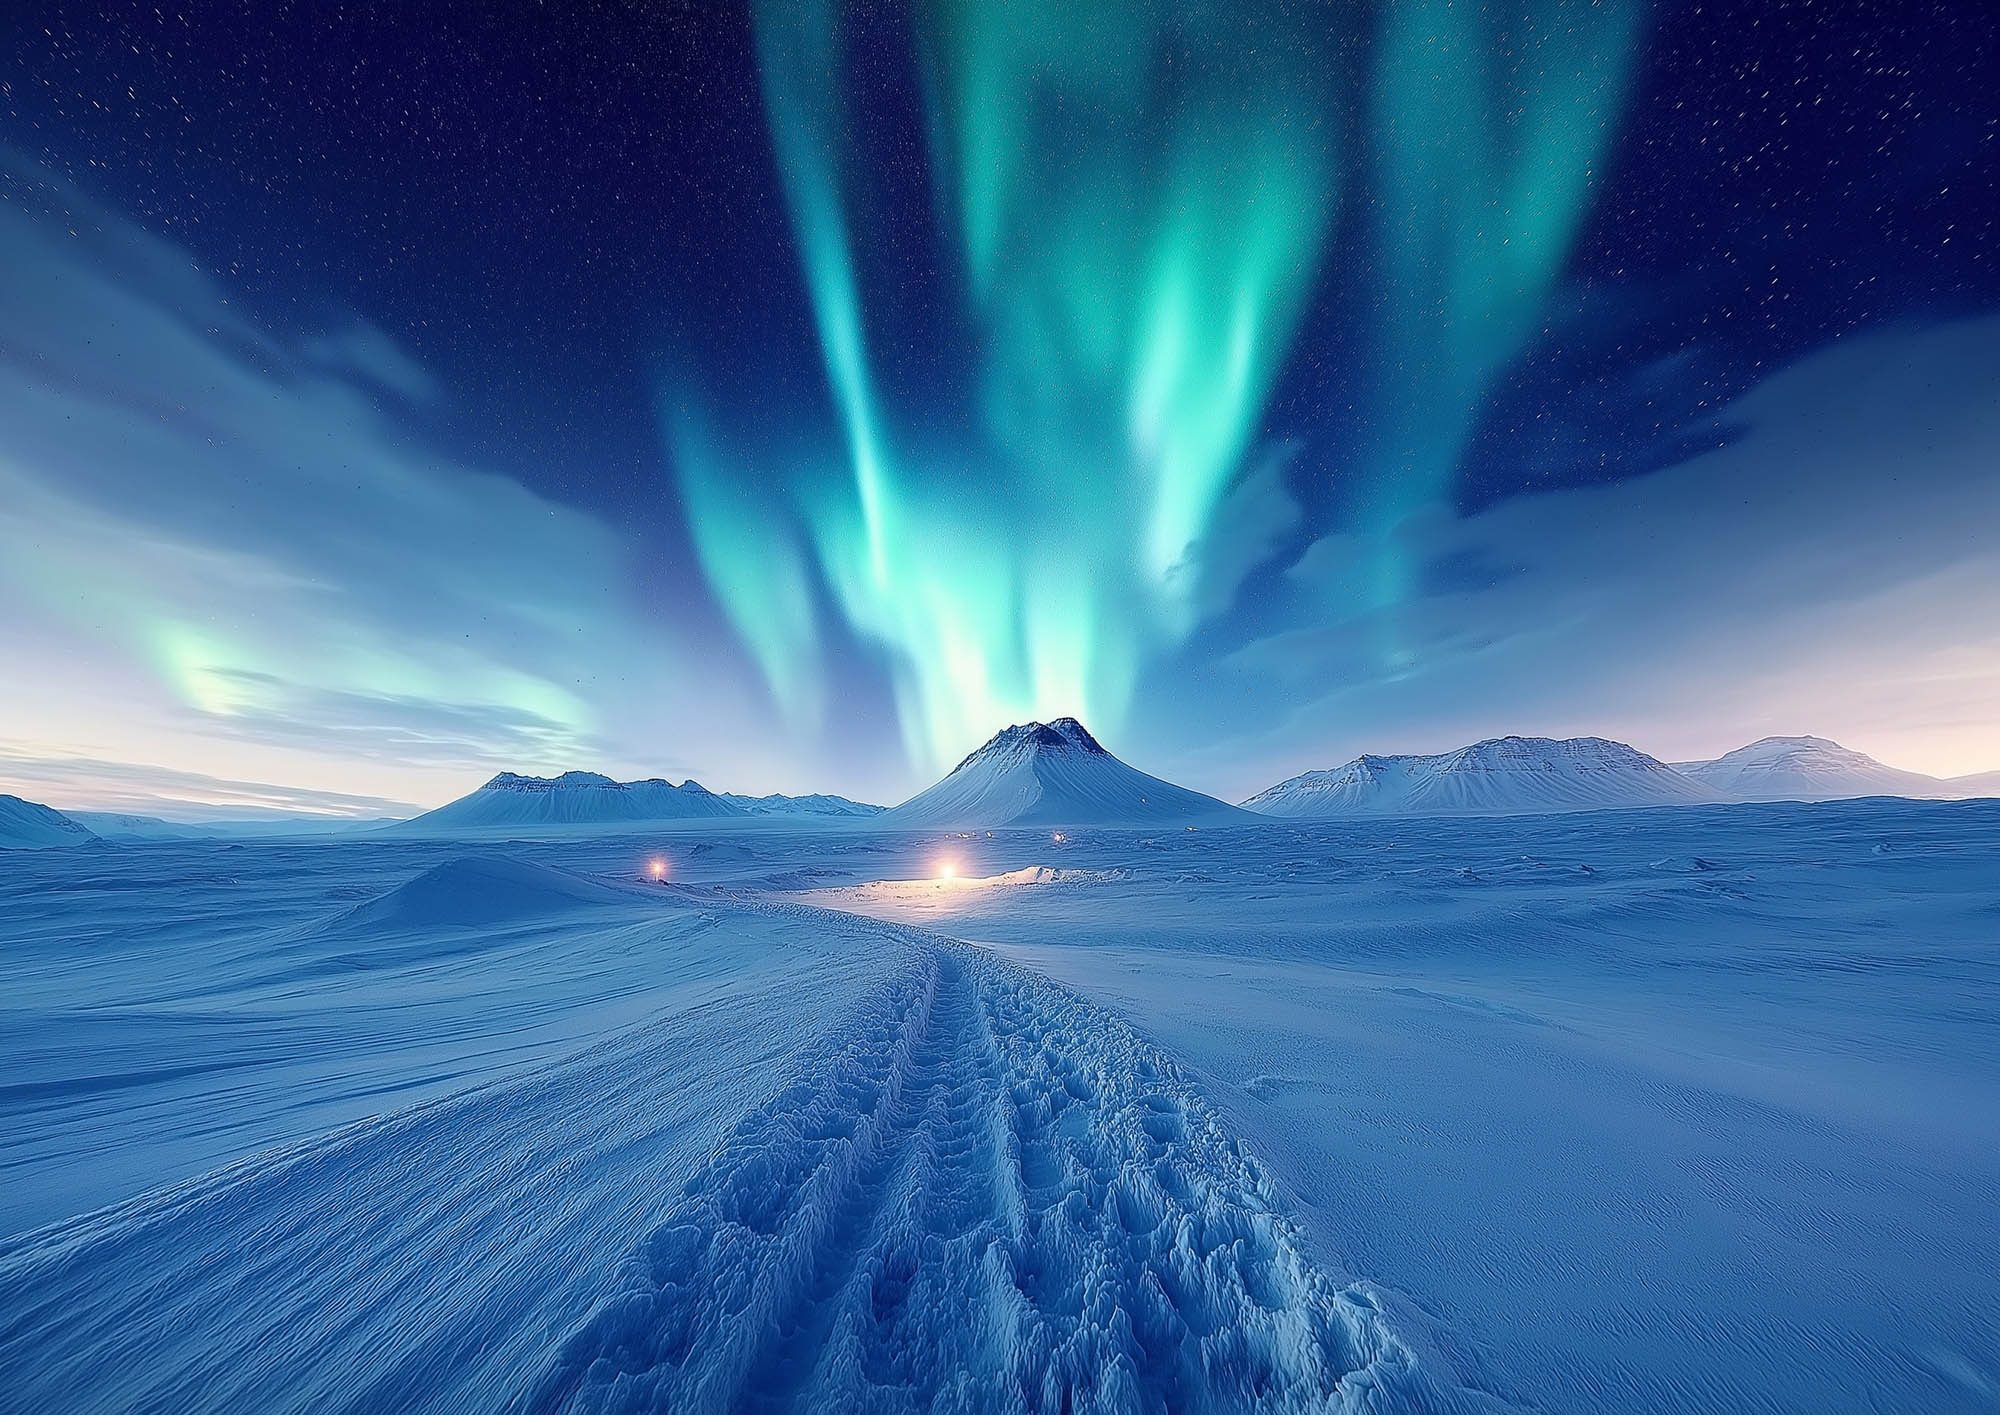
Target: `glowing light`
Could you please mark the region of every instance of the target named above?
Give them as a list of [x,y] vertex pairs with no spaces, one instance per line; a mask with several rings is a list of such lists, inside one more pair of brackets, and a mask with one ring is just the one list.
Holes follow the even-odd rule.
[[663,882],[667,876],[668,870],[667,864],[663,859],[655,858],[648,863],[648,874],[656,882]]
[[940,863],[937,868],[937,877],[942,880],[950,881],[957,877],[958,867],[955,861],[947,860]]

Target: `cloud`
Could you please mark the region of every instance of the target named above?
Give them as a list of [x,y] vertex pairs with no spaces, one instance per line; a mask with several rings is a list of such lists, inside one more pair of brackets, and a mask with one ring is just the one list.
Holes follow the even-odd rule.
[[431,402],[441,396],[441,388],[430,372],[384,331],[362,322],[340,331],[303,342],[302,353],[319,366],[337,374],[354,374],[413,403]]
[[1216,720],[1214,744],[1189,755],[1197,773],[1247,786],[1368,751],[1433,749],[1498,732],[1603,732],[1673,759],[1711,755],[1768,732],[1820,732],[1913,768],[1948,773],[2000,766],[2000,545],[1991,534],[2000,514],[2000,319],[1986,318],[1868,337],[1828,348],[1766,381],[1724,412],[1739,433],[1729,446],[1633,481],[1514,498],[1462,519],[1438,505],[1401,526],[1396,551],[1420,571],[1417,590],[1398,607],[1367,609],[1368,547],[1340,535],[1318,539],[1291,569],[1292,601],[1284,619],[1200,673],[1234,691],[1203,700],[1259,704],[1269,729],[1234,737]]
[[152,765],[37,753],[32,747],[0,743],[0,769],[11,786],[60,809],[148,813],[165,811],[178,820],[242,819],[268,813],[316,814],[359,819],[403,818],[424,808],[406,801],[259,782],[235,780]]
[[685,653],[669,626],[642,621],[633,608],[628,548],[608,526],[426,445],[380,390],[414,403],[442,396],[434,380],[382,331],[356,321],[330,334],[291,338],[260,326],[186,255],[23,161],[0,151],[0,533],[0,652],[13,667],[1,727],[91,759],[143,755],[183,766],[216,764],[220,742],[274,775],[330,789],[363,776],[383,800],[451,794],[463,773],[501,763],[526,767],[625,761],[643,729],[697,723],[731,707],[726,679],[701,696],[671,693]]

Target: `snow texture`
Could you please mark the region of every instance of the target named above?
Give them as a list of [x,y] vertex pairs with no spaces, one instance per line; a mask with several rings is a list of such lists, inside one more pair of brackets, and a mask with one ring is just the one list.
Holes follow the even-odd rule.
[[1180,1069],[1118,1022],[1020,970],[957,946],[935,945],[855,1026],[836,1035],[799,1080],[746,1119],[688,1185],[679,1205],[635,1250],[616,1287],[566,1346],[527,1404],[530,1409],[620,1412],[699,1410],[918,1411],[1355,1410],[1476,1408],[1469,1394],[1438,1389],[1399,1342],[1367,1287],[1340,1285],[1305,1257],[1297,1227],[1278,1210],[1265,1172],[1224,1129]]
[[1225,823],[1243,820],[1242,814],[1221,801],[1139,772],[1107,752],[1076,719],[1062,718],[1048,724],[1032,723],[1007,728],[967,757],[941,781],[878,818],[883,827],[923,829],[976,829],[1034,825],[1060,826]]
[[1721,794],[1625,744],[1594,737],[1555,739],[1508,736],[1437,755],[1363,756],[1339,768],[1305,773],[1263,791],[1241,803],[1249,810],[1280,817],[1313,818],[1361,815],[1525,814],[1715,802]]

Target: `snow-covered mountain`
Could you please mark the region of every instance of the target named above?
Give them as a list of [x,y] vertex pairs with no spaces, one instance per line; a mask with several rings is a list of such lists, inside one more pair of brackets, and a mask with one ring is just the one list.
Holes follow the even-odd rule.
[[0,794],[0,849],[31,849],[69,847],[87,844],[99,838],[93,832],[52,808],[9,795]]
[[863,818],[879,815],[886,807],[852,800],[838,795],[820,794],[793,796],[774,794],[761,797],[751,797],[734,793],[721,793],[721,798],[737,806],[752,816],[765,816]]
[[1943,783],[1949,790],[1949,794],[1956,798],[1975,798],[2000,797],[2000,770],[1945,779]]
[[1516,814],[1717,802],[1721,794],[1626,744],[1595,737],[1565,739],[1507,736],[1436,755],[1364,756],[1335,769],[1309,772],[1273,786],[1243,802],[1245,808],[1269,815],[1304,818],[1365,814]]
[[1418,765],[1436,758],[1410,755],[1362,755],[1341,767],[1306,772],[1262,791],[1241,803],[1244,808],[1267,815],[1306,818],[1384,811],[1407,790],[1409,778]]
[[1676,769],[1736,800],[1755,801],[1795,800],[1810,801],[1874,796],[1943,797],[1979,794],[1976,787],[1891,767],[1830,740],[1809,736],[1765,738],[1713,760],[1676,764]]
[[621,783],[600,774],[572,770],[552,779],[503,772],[469,795],[388,829],[397,834],[446,835],[466,830],[479,831],[555,826],[587,826],[717,817],[741,817],[746,811],[691,780],[677,786],[660,778]]
[[1060,826],[1226,823],[1246,817],[1224,802],[1139,772],[1107,752],[1076,719],[1064,717],[1051,722],[1010,726],[971,754],[940,782],[877,818],[884,827],[953,829],[1043,825]]

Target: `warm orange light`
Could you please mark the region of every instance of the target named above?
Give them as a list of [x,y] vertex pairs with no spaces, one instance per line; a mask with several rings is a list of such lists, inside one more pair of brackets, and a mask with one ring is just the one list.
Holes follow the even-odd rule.
[[937,873],[939,878],[945,880],[950,880],[955,878],[957,874],[957,867],[956,862],[948,860],[940,863]]
[[652,879],[656,881],[661,881],[665,879],[667,872],[667,866],[665,861],[661,859],[654,859],[649,863],[648,871]]

